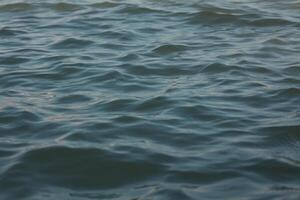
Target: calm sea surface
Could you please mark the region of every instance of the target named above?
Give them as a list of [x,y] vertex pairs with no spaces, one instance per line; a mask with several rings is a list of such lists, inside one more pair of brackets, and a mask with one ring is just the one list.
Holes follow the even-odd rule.
[[216,200],[300,200],[300,1],[290,0],[117,0],[0,0],[0,200]]

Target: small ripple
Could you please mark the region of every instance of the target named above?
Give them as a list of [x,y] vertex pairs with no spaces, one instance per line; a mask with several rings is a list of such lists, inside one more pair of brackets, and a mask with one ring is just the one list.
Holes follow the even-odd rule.
[[121,62],[125,62],[137,60],[139,59],[139,56],[136,54],[128,53],[130,54],[128,54],[124,56],[119,57],[118,60],[123,61]]
[[9,150],[0,149],[0,158],[1,158],[9,157],[14,155],[18,152],[15,151]]
[[249,68],[247,68],[247,72],[248,71],[254,74],[255,75],[265,75],[274,76],[278,76],[279,74],[276,70],[272,69],[269,68],[263,65],[259,65],[257,66],[253,66]]
[[41,117],[34,113],[29,111],[19,109],[16,107],[6,107],[0,111],[0,124],[19,124],[16,122],[22,121],[31,122],[35,122],[41,120]]
[[119,145],[113,149],[116,151],[122,153],[126,153],[126,154],[134,156],[136,158],[140,158],[140,157],[156,163],[158,163],[168,165],[177,161],[179,160],[174,156],[170,155],[169,155],[165,153],[157,151],[154,149],[136,147],[125,145]]
[[90,4],[90,6],[94,8],[98,8],[103,9],[112,8],[122,5],[122,4],[115,2],[107,1],[103,1],[105,2],[93,3],[95,4]]
[[83,39],[71,38],[66,38],[68,39],[64,39],[60,41],[56,42],[53,45],[52,43],[52,48],[58,49],[62,49],[79,48],[83,48],[87,46],[92,44],[94,42],[92,41]]
[[21,34],[25,34],[26,33],[25,31],[17,30],[12,29],[8,27],[4,27],[0,29],[0,37],[11,37],[16,36]]
[[273,158],[275,159],[263,159],[245,163],[239,168],[246,171],[251,172],[266,178],[273,181],[277,181],[282,182],[286,181],[299,180],[300,169],[299,167],[300,165],[282,160],[277,159]]
[[[99,34],[101,36],[104,38],[112,39],[116,40],[117,39],[123,41],[132,41],[137,39],[138,37],[138,35],[130,31],[115,31],[107,30],[109,31],[105,31]],[[103,44],[102,46],[106,47],[110,47],[108,46],[119,48],[117,47],[126,48],[126,46],[119,44]]]
[[[167,145],[171,147],[175,146],[179,148],[187,149],[191,149],[198,146],[202,144],[210,144],[212,141],[212,139],[207,137],[204,135],[200,135],[196,133],[192,132],[193,133],[179,131],[177,127],[174,127],[166,125],[161,124],[159,119],[156,123],[143,121],[144,122],[134,124],[127,126],[124,132],[131,137],[151,141],[156,144]],[[176,155],[180,155],[179,151]],[[180,123],[177,124],[180,125]]]
[[108,102],[101,102],[94,105],[92,106],[96,109],[104,110],[109,112],[113,112],[115,111],[117,112],[126,111],[130,108],[132,107],[132,106],[135,102],[135,100],[131,99],[114,99]]
[[94,83],[94,84],[98,83],[102,83],[107,82],[118,80],[121,81],[125,79],[129,78],[131,77],[126,74],[122,73],[121,72],[116,70],[111,70],[113,71],[110,71],[96,75],[89,76],[86,80],[86,82],[90,83]]
[[158,33],[163,31],[163,30],[158,28],[152,27],[147,27],[143,28],[139,28],[138,31],[145,34],[153,34]]
[[164,199],[181,200],[192,200],[193,198],[191,197],[186,193],[182,190],[180,189],[168,189],[158,188],[151,191],[151,192],[147,194],[142,197],[144,199]]
[[142,66],[136,65],[132,65],[126,69],[126,72],[132,75],[147,76],[171,76],[188,75],[192,75],[196,73],[196,71],[187,68],[187,69],[182,68],[179,66],[173,65],[167,66],[161,65],[159,68],[157,65],[154,69],[154,67],[146,66],[140,65]]
[[274,186],[270,188],[271,191],[280,192],[289,192],[287,193],[294,192],[300,192],[300,188],[285,186]]
[[139,7],[141,6],[131,4],[130,6],[129,4],[127,5],[123,8],[118,10],[118,13],[123,13],[133,15],[139,14],[143,15],[148,14],[155,14],[164,13],[164,11],[146,7]]
[[121,115],[113,119],[116,123],[126,124],[126,125],[140,122],[142,120],[138,117],[134,116]]
[[189,106],[179,106],[175,107],[171,110],[169,111],[171,112],[181,116],[184,118],[189,118],[194,120],[209,121],[214,121],[220,119],[225,119],[226,117],[216,109],[215,108],[211,108],[207,106],[193,105]]
[[25,63],[31,60],[28,58],[14,56],[10,56],[8,57],[0,58],[0,64],[3,65],[16,65]]
[[118,31],[107,30],[107,31],[102,32],[101,35],[102,36],[105,38],[122,38],[124,35],[122,32]]
[[[81,63],[65,64],[67,63],[61,62],[59,64],[52,66],[54,67],[50,70],[42,72],[43,73],[47,72],[48,73],[54,72],[57,74],[57,78],[62,77],[66,78],[69,77],[74,77],[78,76],[83,75],[85,71],[85,66],[86,68],[87,64]],[[39,78],[39,72],[32,77]],[[47,60],[48,60],[48,58],[44,58]],[[59,57],[54,57],[57,58]],[[62,63],[64,64],[61,64]]]
[[263,44],[267,45],[271,44],[269,45],[286,45],[287,43],[285,39],[281,38],[270,38],[272,39],[268,39],[263,42]]
[[76,4],[66,3],[55,3],[57,4],[53,4],[49,7],[52,8],[54,11],[59,12],[69,12],[76,11],[82,8],[81,7],[81,6]]
[[22,12],[31,10],[35,7],[32,4],[28,3],[10,3],[12,4],[8,4],[0,5],[0,11],[5,12]]
[[248,25],[251,26],[260,27],[281,26],[294,25],[298,25],[298,23],[286,19],[280,18],[260,18],[262,17],[256,14],[242,14],[226,12],[220,11],[213,9],[211,10],[206,10],[199,12],[191,14],[187,20],[187,23],[194,24],[205,24],[209,25],[214,24],[236,24],[242,26]]
[[291,65],[293,66],[289,66],[283,69],[284,72],[292,75],[296,75],[300,74],[300,65]]
[[91,98],[88,96],[81,94],[71,94],[73,95],[68,95],[61,97],[56,100],[56,103],[61,104],[65,104],[78,103],[82,103],[86,102],[91,101]]
[[168,44],[164,44],[166,45],[162,45],[152,50],[153,52],[157,54],[164,55],[169,54],[176,53],[188,50],[189,49],[191,49],[188,46],[182,45]]
[[[290,152],[291,153],[293,152],[293,154],[299,151],[300,149],[300,137],[298,134],[300,130],[300,125],[276,125],[278,126],[273,125],[275,126],[264,127],[259,129],[259,131],[260,131],[267,134],[264,145],[269,145],[273,146],[275,144],[273,143],[278,144],[274,147],[279,147],[280,149],[283,153],[288,152],[289,152],[286,156],[291,156]],[[300,160],[300,157],[297,158]]]
[[169,171],[170,175],[166,179],[171,182],[176,182],[191,183],[198,184],[203,183],[210,184],[224,180],[233,178],[238,177],[239,177],[239,173],[238,172],[222,170],[218,171],[213,171],[209,170],[201,171],[202,170],[196,171],[191,170],[187,171],[176,171],[172,170],[174,171]]
[[206,11],[203,11],[192,14],[191,15],[188,19],[188,23],[193,24],[220,24],[233,23],[237,23],[242,24],[243,22],[242,17],[243,19],[243,15],[239,15],[235,14],[221,12],[210,10]]
[[115,199],[120,198],[121,195],[119,194],[108,194],[110,193],[106,194],[102,194],[98,192],[92,192],[94,193],[88,192],[81,192],[81,193],[79,192],[75,193],[77,192],[73,192],[69,194],[72,197],[77,197],[86,199],[86,198],[90,200],[92,199],[99,200],[105,199],[106,200],[111,199]]
[[165,111],[167,107],[170,107],[175,106],[175,101],[170,99],[167,97],[161,96],[156,97],[152,98],[140,103],[140,104],[135,107],[135,111],[136,110],[140,112],[152,112],[161,110],[163,107]]
[[280,99],[286,99],[288,96],[289,100],[292,100],[294,98],[296,100],[300,100],[300,88],[296,87],[290,87],[286,88],[277,88],[277,89],[270,92],[270,96],[271,94],[273,98]]
[[249,24],[249,25],[261,27],[276,26],[283,26],[292,25],[295,23],[284,19],[274,18],[265,18],[263,19],[259,19],[250,21]]
[[213,63],[211,64],[210,64],[206,66],[201,69],[201,72],[206,73],[213,74],[217,73],[221,73],[233,71],[241,71],[245,70],[243,68],[239,66],[231,65],[231,66],[220,63]]

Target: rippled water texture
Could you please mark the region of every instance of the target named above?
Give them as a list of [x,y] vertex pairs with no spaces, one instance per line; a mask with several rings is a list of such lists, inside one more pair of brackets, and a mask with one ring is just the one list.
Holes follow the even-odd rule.
[[0,0],[0,200],[87,200],[91,199],[136,200],[185,200],[212,199],[233,200],[300,199],[300,0],[214,0],[210,1],[192,0],[117,0],[113,1],[93,0],[23,0]]

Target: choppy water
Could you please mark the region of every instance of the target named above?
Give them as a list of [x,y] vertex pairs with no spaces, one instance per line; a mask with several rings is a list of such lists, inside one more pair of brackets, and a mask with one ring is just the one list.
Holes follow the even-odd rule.
[[295,0],[217,0],[211,1],[189,0],[139,0],[107,1],[99,0],[57,1],[28,0],[24,1],[0,0],[0,200],[52,200],[56,199],[75,200],[101,199],[132,200],[253,199],[300,199],[300,2]]

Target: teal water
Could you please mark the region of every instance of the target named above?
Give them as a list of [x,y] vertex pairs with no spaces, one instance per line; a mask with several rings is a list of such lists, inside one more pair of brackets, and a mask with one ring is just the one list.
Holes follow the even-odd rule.
[[170,0],[72,0],[68,1],[58,0],[0,0],[0,200],[170,200],[222,199],[257,200],[273,199],[300,200],[300,2],[295,0],[214,0],[210,1],[192,0],[188,1]]

